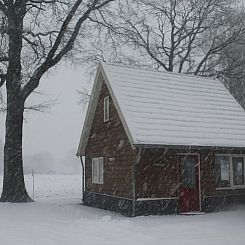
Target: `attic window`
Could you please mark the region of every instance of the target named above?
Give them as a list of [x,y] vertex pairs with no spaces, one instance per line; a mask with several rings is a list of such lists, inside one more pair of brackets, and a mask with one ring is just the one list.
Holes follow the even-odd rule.
[[104,122],[110,121],[109,120],[109,116],[110,112],[109,114],[110,108],[110,103],[109,96],[106,96],[104,99]]

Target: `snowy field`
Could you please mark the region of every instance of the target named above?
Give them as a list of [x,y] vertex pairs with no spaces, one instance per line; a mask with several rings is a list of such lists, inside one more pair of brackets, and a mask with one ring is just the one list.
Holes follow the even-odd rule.
[[[174,244],[189,245],[227,245],[240,245],[245,244],[245,209],[241,210],[208,214],[197,216],[156,216],[131,218],[123,217],[117,214],[80,205],[80,192],[81,180],[80,176],[72,175],[40,175],[35,177],[35,203],[23,204],[0,204],[0,244],[7,245],[83,245],[155,245],[165,244],[170,245]],[[26,181],[29,192],[32,196],[32,185],[31,176],[26,176]]]

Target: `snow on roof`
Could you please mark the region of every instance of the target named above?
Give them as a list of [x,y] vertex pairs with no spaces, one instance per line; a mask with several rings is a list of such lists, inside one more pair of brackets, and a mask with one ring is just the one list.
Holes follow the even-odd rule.
[[132,145],[191,146],[243,147],[245,147],[245,112],[239,104],[228,91],[220,81],[216,79],[182,74],[143,69],[131,67],[101,63],[98,68],[94,86],[84,125],[78,150],[78,155],[84,155],[87,142],[103,79],[105,81],[117,110],[125,130]]
[[119,107],[132,137],[133,144],[138,145],[142,144],[147,145],[180,145],[211,146],[234,147],[245,147],[245,112],[239,104],[227,90],[219,80],[211,78],[206,78],[195,76],[128,67],[115,65],[111,65],[103,63],[102,66]]

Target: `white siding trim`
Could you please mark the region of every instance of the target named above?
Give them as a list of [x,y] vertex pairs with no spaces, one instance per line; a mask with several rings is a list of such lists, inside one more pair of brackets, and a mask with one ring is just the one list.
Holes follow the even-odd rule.
[[101,195],[110,197],[114,198],[118,198],[132,201],[134,199],[125,197],[113,195],[102,193],[97,192],[93,192],[87,191],[89,193],[93,193],[97,195]]
[[137,198],[136,201],[152,201],[163,200],[178,199],[180,198],[178,197],[168,197],[164,198]]

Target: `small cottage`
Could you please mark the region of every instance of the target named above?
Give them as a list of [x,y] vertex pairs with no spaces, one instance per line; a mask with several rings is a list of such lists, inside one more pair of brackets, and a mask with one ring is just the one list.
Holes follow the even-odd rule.
[[77,154],[81,158],[84,176],[83,199],[84,205],[115,211],[128,216],[133,216],[155,214],[172,214],[190,212],[206,212],[215,211],[236,204],[245,203],[245,112],[219,80],[211,78],[142,69],[101,63],[98,68]]

